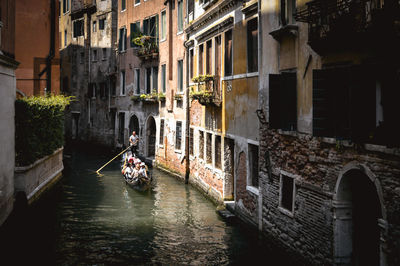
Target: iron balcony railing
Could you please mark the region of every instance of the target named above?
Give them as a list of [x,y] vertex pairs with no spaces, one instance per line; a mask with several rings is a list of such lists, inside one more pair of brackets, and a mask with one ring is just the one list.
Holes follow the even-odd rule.
[[309,24],[309,42],[322,39],[333,33],[340,37],[340,32],[363,32],[367,30],[377,16],[378,15],[385,11],[385,20],[392,20],[396,19],[397,15],[395,15],[399,10],[399,1],[389,0],[384,1],[382,0],[314,0],[305,4],[303,8],[296,10],[295,17],[296,21],[304,22]]

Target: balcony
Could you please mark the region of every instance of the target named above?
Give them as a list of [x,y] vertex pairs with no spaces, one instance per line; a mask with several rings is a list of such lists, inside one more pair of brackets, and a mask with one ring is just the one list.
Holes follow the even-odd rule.
[[158,59],[159,55],[159,52],[158,39],[155,37],[144,35],[134,39],[133,41],[138,48],[136,50],[136,54],[140,59],[145,60],[149,60]]
[[208,75],[203,75],[193,78],[193,82],[197,83],[196,90],[192,89],[190,93],[191,100],[197,100],[200,104],[205,105],[213,105],[219,107],[222,103],[222,96],[219,84],[220,79],[218,76]]
[[322,54],[333,50],[353,48],[358,48],[366,45],[370,45],[374,46],[374,42],[384,42],[384,38],[393,37],[398,37],[398,24],[400,15],[399,2],[394,0],[386,0],[384,6],[380,0],[313,0],[307,3],[294,14],[296,21],[308,23],[309,29],[308,44],[317,52]]

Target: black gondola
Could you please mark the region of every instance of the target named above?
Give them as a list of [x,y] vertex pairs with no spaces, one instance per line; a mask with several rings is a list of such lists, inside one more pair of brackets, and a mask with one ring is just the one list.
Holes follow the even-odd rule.
[[[125,183],[131,187],[137,190],[142,191],[148,190],[151,186],[152,178],[151,174],[148,169],[148,165],[145,165],[147,178],[142,176],[140,176],[134,177],[130,179],[124,174],[122,174],[124,179]],[[121,173],[125,166],[126,166],[128,158],[131,157],[136,158],[138,157],[132,156],[132,155],[131,151],[128,151],[123,154],[121,164]]]

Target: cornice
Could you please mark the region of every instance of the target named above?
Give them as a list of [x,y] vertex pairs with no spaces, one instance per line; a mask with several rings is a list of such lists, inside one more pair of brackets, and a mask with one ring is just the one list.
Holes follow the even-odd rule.
[[184,31],[188,34],[199,29],[208,23],[219,15],[223,14],[224,13],[231,8],[235,6],[239,3],[243,1],[240,0],[225,0],[211,8],[209,11],[202,15],[198,18],[190,25]]
[[232,16],[230,16],[218,24],[213,27],[212,27],[203,33],[196,37],[197,42],[201,42],[218,33],[224,31],[224,29],[228,28],[233,25],[234,19]]

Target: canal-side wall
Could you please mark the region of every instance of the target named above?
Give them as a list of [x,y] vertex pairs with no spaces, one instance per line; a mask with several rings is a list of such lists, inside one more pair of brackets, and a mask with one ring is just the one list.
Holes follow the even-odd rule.
[[[369,204],[373,202],[368,198],[376,198],[379,211],[376,221],[380,235],[379,244],[381,265],[397,265],[400,260],[399,256],[400,244],[400,226],[398,215],[400,208],[400,150],[367,144],[358,149],[350,144],[338,147],[334,140],[314,137],[304,134],[285,134],[284,132],[262,128],[262,134],[260,154],[265,154],[269,150],[270,168],[265,156],[260,157],[260,176],[263,206],[262,213],[262,231],[276,239],[280,240],[282,244],[318,265],[331,264],[337,264],[342,259],[346,259],[346,252],[350,250],[347,245],[355,241],[346,229],[357,230],[360,225],[354,222],[352,205],[357,203],[351,198],[358,193],[364,195],[363,204]],[[283,186],[282,181],[283,175],[294,179],[293,194],[293,210],[287,210],[282,205]],[[366,183],[370,183],[374,189],[372,193],[365,195],[356,191]],[[346,187],[345,178],[352,179],[358,178],[355,187]],[[365,219],[369,214],[374,215],[374,205],[368,205]],[[343,225],[344,221],[350,221],[350,228]],[[370,235],[365,235],[366,242],[374,236]]]
[[1,145],[0,158],[0,225],[4,222],[10,213],[13,207],[14,177],[15,155],[15,127],[14,118],[15,110],[14,106],[16,94],[16,88],[15,72],[16,62],[13,60],[2,55],[0,50],[0,132],[0,141]]
[[62,171],[64,168],[62,158],[63,160],[63,148],[60,148],[51,155],[45,157],[39,160],[28,166],[20,167],[15,167],[15,193],[24,192],[27,198],[29,203],[34,202],[40,195],[44,191],[62,176]]

